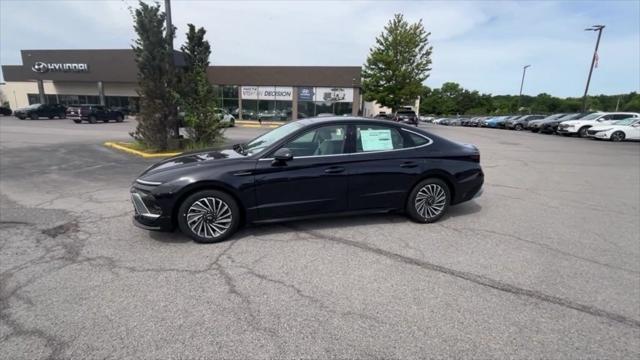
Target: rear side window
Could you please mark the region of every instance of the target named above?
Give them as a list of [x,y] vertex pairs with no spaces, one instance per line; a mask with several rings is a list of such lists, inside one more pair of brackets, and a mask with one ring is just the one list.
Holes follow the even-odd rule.
[[425,144],[429,142],[429,140],[421,136],[417,135],[413,133],[407,132],[408,135],[411,140],[413,146],[420,146]]
[[386,151],[390,150],[401,149],[405,146],[403,137],[395,127],[389,127],[377,125],[356,125],[356,152]]

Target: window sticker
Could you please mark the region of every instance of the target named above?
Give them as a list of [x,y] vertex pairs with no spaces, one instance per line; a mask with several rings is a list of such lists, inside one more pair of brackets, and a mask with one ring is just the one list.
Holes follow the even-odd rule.
[[391,136],[391,129],[374,130],[368,129],[370,130],[360,130],[361,141],[362,145],[362,150],[366,151],[392,150],[393,146]]

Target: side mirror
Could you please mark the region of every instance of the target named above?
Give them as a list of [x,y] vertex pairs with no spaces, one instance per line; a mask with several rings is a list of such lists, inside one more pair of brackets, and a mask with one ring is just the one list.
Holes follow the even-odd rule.
[[274,154],[274,161],[277,162],[287,162],[293,159],[293,155],[291,151],[287,148],[279,148]]

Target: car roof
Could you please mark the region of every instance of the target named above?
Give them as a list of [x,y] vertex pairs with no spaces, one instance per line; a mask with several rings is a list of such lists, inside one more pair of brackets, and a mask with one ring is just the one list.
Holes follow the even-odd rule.
[[345,123],[357,121],[358,122],[365,122],[373,124],[388,125],[390,124],[399,125],[398,123],[392,122],[388,120],[380,120],[369,118],[353,116],[328,116],[324,117],[314,117],[297,120],[295,121],[306,126],[309,125],[319,124],[326,123]]

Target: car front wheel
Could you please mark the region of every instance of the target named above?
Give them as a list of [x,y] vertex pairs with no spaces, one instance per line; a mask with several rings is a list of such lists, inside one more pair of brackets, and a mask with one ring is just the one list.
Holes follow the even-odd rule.
[[230,237],[237,229],[240,222],[240,214],[239,207],[235,200],[229,194],[215,190],[207,190],[195,193],[186,198],[184,202],[180,205],[178,216],[178,223],[181,231],[197,242],[204,243],[211,243],[223,241]]
[[39,116],[37,114],[33,113],[30,115],[30,119],[33,120],[38,120],[39,118]]
[[406,211],[409,217],[416,222],[427,223],[435,222],[443,216],[447,210],[450,203],[450,189],[444,181],[434,178],[423,180],[423,181],[416,185],[410,194],[406,206]]
[[621,131],[617,131],[613,133],[612,133],[610,137],[610,140],[614,142],[619,142],[624,141],[625,137],[625,133]]

